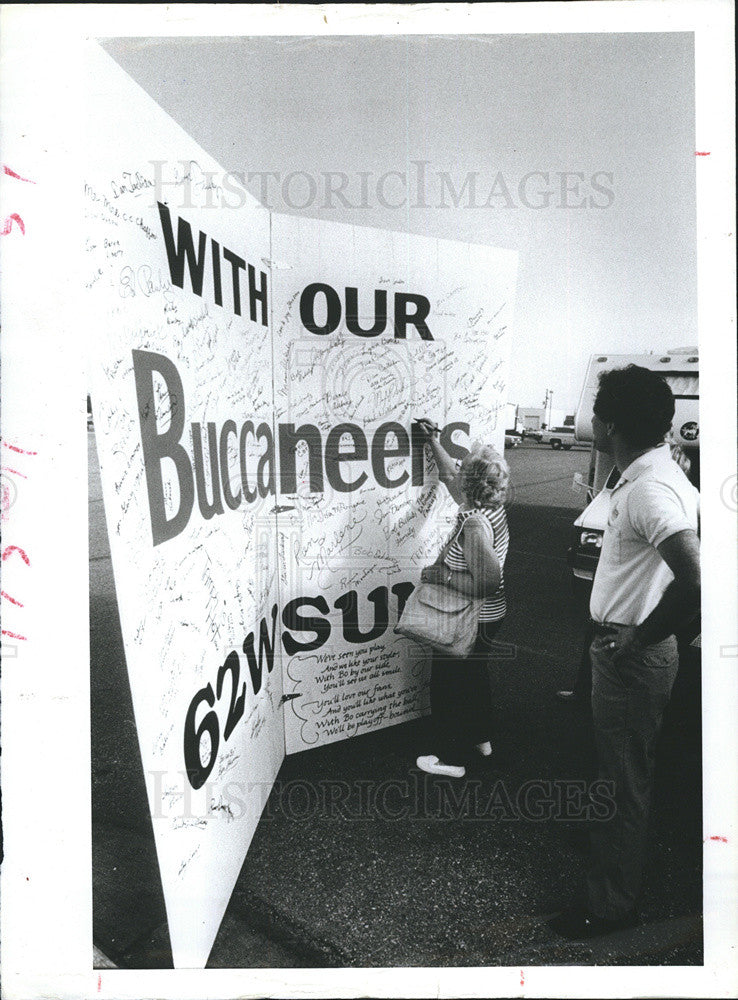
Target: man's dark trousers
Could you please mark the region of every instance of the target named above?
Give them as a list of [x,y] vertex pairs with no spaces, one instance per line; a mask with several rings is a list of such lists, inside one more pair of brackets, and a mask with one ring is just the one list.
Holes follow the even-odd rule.
[[587,876],[588,906],[595,915],[609,919],[620,918],[633,909],[640,889],[646,851],[649,813],[653,781],[656,742],[678,669],[677,643],[673,636],[647,647],[636,656],[626,656],[614,663],[609,644],[622,625],[599,625],[590,649],[593,676],[592,707],[600,778],[614,783],[615,814],[610,820],[592,823],[591,836],[593,860]]

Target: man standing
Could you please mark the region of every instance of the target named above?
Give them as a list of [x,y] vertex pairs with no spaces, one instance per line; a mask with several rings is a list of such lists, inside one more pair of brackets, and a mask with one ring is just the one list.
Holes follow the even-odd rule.
[[592,708],[600,778],[613,783],[615,814],[609,821],[594,825],[591,835],[592,858],[586,881],[587,903],[574,906],[549,921],[551,929],[571,939],[586,939],[638,923],[636,905],[644,866],[657,737],[679,665],[674,630],[699,613],[700,583],[698,526],[699,495],[672,457],[664,440],[674,416],[672,391],[660,375],[635,365],[601,374],[592,423],[595,448],[612,456],[622,475],[611,493],[609,516],[589,604],[595,633],[590,649],[593,676]]

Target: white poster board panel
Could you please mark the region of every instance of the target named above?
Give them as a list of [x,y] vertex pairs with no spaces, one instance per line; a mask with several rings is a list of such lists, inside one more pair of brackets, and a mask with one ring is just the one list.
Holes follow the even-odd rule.
[[460,458],[477,437],[503,450],[507,372],[517,261],[516,252],[311,220],[274,216],[272,233],[274,289],[275,395],[280,452],[280,548],[285,555],[283,599],[291,603],[293,633],[285,632],[285,692],[291,697],[286,722],[286,748],[289,753],[409,720],[428,711],[428,655],[422,648],[392,631],[423,566],[433,560],[455,517],[456,507],[442,485],[412,421],[425,415],[443,428],[443,441]]
[[[218,168],[107,56],[96,52],[91,76],[96,82],[89,109],[90,156],[85,165],[85,241],[82,261],[90,337],[90,389],[123,638],[176,968],[203,966],[284,752],[280,651],[260,639],[259,622],[270,621],[279,602],[273,496],[256,486],[260,460],[259,427],[270,436],[273,412],[270,333],[269,214],[249,197],[238,209],[220,205],[220,191],[201,181]],[[181,183],[157,190],[157,174]]]

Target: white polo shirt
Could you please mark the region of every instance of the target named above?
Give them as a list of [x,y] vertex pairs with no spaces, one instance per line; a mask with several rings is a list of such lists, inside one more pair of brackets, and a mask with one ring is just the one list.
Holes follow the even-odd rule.
[[673,578],[672,572],[656,550],[665,539],[683,530],[698,530],[699,494],[672,457],[668,445],[663,444],[639,457],[625,469],[610,496],[609,516],[590,600],[590,612],[594,621],[637,625],[642,623],[656,606]]

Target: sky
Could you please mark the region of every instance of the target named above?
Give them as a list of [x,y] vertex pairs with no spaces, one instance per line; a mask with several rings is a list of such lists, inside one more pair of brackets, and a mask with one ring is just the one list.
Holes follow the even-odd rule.
[[697,344],[694,63],[693,36],[688,33],[608,34],[107,39],[103,46],[164,110],[227,170],[242,175],[247,189],[275,211],[518,250],[519,264],[508,400],[523,406],[539,406],[550,388],[555,412],[574,413],[590,353],[639,354]]

